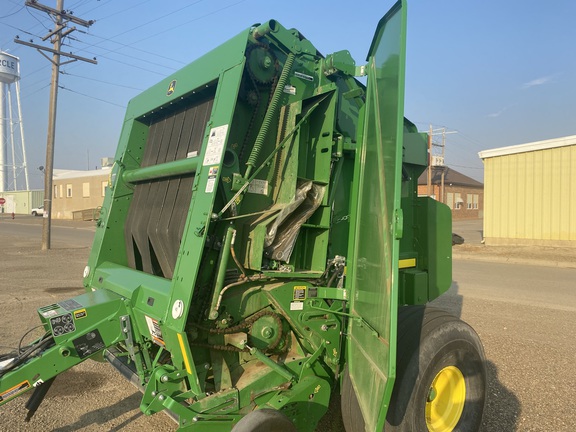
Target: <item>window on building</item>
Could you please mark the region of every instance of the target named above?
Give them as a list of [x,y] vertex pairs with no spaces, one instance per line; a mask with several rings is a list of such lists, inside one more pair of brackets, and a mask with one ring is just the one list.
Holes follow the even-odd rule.
[[451,209],[455,208],[454,207],[454,194],[450,192],[449,191],[446,195],[446,203],[449,207]]
[[101,184],[101,191],[102,197],[104,197],[106,192],[106,188],[108,183],[107,181],[102,181]]
[[54,190],[53,195],[54,193],[54,198],[58,198],[58,186],[56,185],[54,185]]
[[67,198],[71,198],[72,196],[72,184],[66,184],[66,196]]
[[473,207],[474,209],[478,209],[479,208],[478,199],[479,201],[479,196],[478,194],[474,194],[473,197]]
[[86,182],[85,181],[82,185],[83,193],[83,197],[85,198],[90,197],[90,183]]
[[463,201],[461,195],[461,193],[455,193],[455,209],[457,210],[461,209],[463,205]]
[[467,200],[466,205],[467,203],[467,209],[469,210],[473,208],[473,195],[471,194],[467,194]]
[[63,186],[61,183],[59,186],[59,197],[63,198],[64,197],[63,192]]

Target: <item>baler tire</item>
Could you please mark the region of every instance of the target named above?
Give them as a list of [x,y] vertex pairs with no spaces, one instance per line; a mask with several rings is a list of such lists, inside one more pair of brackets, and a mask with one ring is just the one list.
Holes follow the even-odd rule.
[[341,392],[341,403],[342,419],[346,432],[365,432],[365,423],[360,408],[359,402],[354,390],[347,365],[343,373]]
[[[418,306],[400,307],[398,323],[397,375],[387,416],[385,430],[395,432],[430,431],[476,431],[480,429],[484,408],[487,383],[487,376],[484,352],[478,335],[468,324],[444,311],[438,309]],[[459,401],[454,393],[459,392],[458,383],[466,389],[459,394],[464,398],[463,403],[453,403],[454,407],[445,411],[443,420],[435,424],[438,414],[427,413],[436,397],[433,383],[441,376],[453,385],[449,394],[450,403]]]
[[[454,427],[445,429],[431,429],[435,432],[439,430],[473,432],[480,429],[485,402],[487,382],[486,364],[482,345],[476,332],[466,323],[442,310],[421,306],[403,306],[398,311],[397,375],[388,411],[384,431],[389,432],[426,432],[432,430],[427,426],[426,415],[426,407],[432,383],[439,373],[445,369],[457,368],[462,374],[465,384],[466,391],[463,410]],[[343,422],[347,432],[364,432],[365,425],[347,368],[343,372],[341,393]]]
[[279,411],[274,409],[260,409],[251,412],[244,417],[233,427],[232,432],[297,432],[296,428],[290,419],[286,415]]

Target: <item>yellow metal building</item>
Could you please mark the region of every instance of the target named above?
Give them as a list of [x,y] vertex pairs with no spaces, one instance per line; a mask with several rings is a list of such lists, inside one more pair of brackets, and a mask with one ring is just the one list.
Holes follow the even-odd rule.
[[485,243],[495,245],[532,245],[576,247],[576,135],[560,138],[482,151],[478,154],[484,164],[484,235]]

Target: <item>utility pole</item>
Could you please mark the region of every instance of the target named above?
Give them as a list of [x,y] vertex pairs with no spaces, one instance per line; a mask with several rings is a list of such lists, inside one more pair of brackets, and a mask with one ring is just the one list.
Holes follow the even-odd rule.
[[442,134],[442,145],[441,143],[442,154],[441,158],[442,162],[441,180],[440,193],[440,203],[444,203],[445,199],[444,186],[445,176],[447,168],[444,164],[445,156],[446,131],[443,127]]
[[[445,200],[444,185],[445,175],[447,170],[447,166],[445,166],[445,158],[446,136],[448,134],[453,134],[458,132],[456,131],[449,131],[447,132],[445,127],[433,129],[431,124],[428,135],[428,150],[429,154],[428,175],[428,196],[431,196],[431,187],[432,169],[437,166],[441,172],[441,178],[440,187],[436,198],[438,201],[443,203]],[[434,138],[439,136],[442,137],[440,142]]]
[[[57,0],[56,10],[41,4],[36,0],[27,0],[24,5],[47,13],[54,21],[54,29],[41,39],[44,41],[50,38],[53,45],[53,49],[29,42],[22,41],[17,37],[13,42],[35,48],[52,63],[52,75],[50,95],[45,172],[44,203],[44,214],[42,236],[42,250],[49,250],[51,246],[51,227],[53,186],[52,188],[55,133],[59,76],[60,66],[78,60],[96,64],[96,59],[88,59],[71,54],[61,52],[62,39],[77,29],[74,27],[66,28],[69,22],[86,27],[90,26],[95,22],[80,19],[70,14],[64,10],[64,0]],[[61,63],[61,55],[70,59]],[[48,57],[43,51],[53,53],[52,58]]]
[[429,127],[428,140],[428,160],[427,183],[427,196],[431,196],[431,189],[432,167],[432,139],[433,131],[431,123]]

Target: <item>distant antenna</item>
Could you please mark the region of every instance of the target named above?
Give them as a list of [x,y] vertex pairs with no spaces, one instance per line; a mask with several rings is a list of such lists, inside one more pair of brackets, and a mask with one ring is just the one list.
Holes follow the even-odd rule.
[[[19,81],[20,77],[19,58],[7,53],[0,51],[0,192],[12,190],[18,190],[18,179],[23,172],[25,181],[25,189],[29,190],[28,172],[27,167],[20,97],[20,88]],[[16,107],[13,103],[12,88],[15,87],[16,99]],[[8,155],[11,154],[10,162]],[[7,152],[10,146],[11,151]]]

